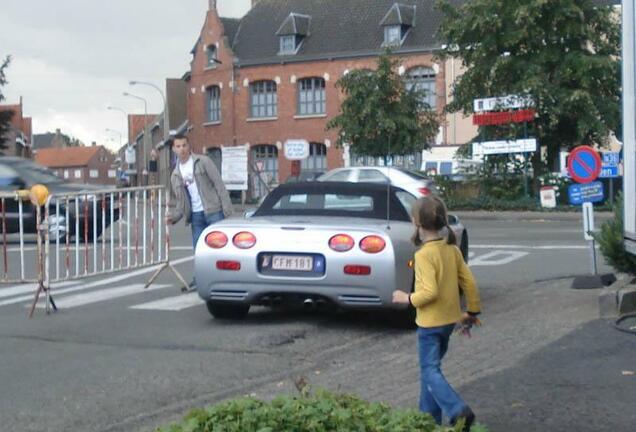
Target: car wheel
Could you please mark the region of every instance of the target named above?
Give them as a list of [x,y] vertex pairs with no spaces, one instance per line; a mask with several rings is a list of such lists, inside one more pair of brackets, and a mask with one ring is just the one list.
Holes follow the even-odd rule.
[[206,303],[208,310],[213,317],[217,319],[241,319],[245,318],[249,311],[251,305],[222,303],[211,301],[207,301]]
[[464,259],[465,262],[468,263],[468,256],[469,252],[468,247],[468,236],[466,230],[464,230],[461,239],[460,246],[460,250]]

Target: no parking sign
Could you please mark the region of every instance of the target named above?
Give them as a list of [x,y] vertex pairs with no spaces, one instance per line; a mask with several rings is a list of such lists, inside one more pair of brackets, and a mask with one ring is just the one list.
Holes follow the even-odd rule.
[[592,147],[586,146],[579,146],[571,152],[568,158],[568,171],[571,177],[578,183],[584,184],[594,182],[599,176],[602,169],[602,161],[600,155]]

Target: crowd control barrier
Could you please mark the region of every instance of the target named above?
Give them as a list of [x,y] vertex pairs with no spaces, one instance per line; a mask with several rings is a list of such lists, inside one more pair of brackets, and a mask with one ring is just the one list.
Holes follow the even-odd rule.
[[0,265],[0,283],[36,283],[37,287],[28,316],[32,316],[39,300],[43,294],[47,314],[56,309],[51,286],[57,283],[159,265],[158,269],[146,283],[145,288],[149,287],[164,269],[172,271],[182,285],[182,291],[187,290],[188,284],[170,261],[171,240],[170,225],[165,222],[170,204],[170,194],[164,186],[152,186],[117,189],[113,188],[49,194],[44,186],[36,185],[30,191],[0,192],[0,224],[2,231],[2,261]]

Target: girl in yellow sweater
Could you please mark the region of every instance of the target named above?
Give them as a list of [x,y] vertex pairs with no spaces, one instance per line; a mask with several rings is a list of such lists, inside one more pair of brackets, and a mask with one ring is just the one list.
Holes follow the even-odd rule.
[[[421,376],[420,410],[432,415],[438,424],[441,424],[443,414],[449,418],[452,425],[464,418],[464,431],[469,431],[475,417],[471,409],[447,382],[441,370],[441,361],[447,351],[449,339],[458,322],[465,326],[470,326],[478,322],[477,316],[480,312],[480,301],[479,294],[473,275],[455,244],[456,240],[455,235],[448,225],[447,211],[444,202],[436,197],[428,197],[417,200],[412,209],[412,221],[416,228],[413,240],[416,245],[422,247],[415,253],[415,291],[410,294],[397,290],[393,294],[393,303],[411,304],[416,310],[416,318]],[[462,312],[460,300],[460,290],[466,296],[466,312]]]

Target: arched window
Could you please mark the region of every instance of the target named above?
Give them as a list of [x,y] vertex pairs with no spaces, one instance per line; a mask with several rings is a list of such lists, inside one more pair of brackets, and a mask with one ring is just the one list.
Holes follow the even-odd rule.
[[406,86],[407,90],[412,90],[423,91],[422,101],[427,103],[431,109],[436,109],[436,101],[437,97],[436,92],[436,75],[433,69],[426,67],[415,67],[406,72]]
[[325,79],[317,77],[315,78],[306,78],[298,81],[298,109],[297,111],[299,115],[305,115],[326,114],[326,100]]
[[255,118],[260,118],[275,117],[278,115],[277,108],[277,85],[275,81],[258,81],[250,84],[250,117]]
[[278,150],[276,146],[272,145],[257,145],[252,147],[251,151],[253,176],[252,177],[252,191],[253,197],[258,199],[268,193],[267,188],[278,183],[278,172],[279,168],[278,157]]
[[319,173],[327,171],[327,149],[326,145],[319,143],[310,143],[310,153],[309,157],[301,161],[301,168],[302,172],[310,172]]
[[211,86],[206,89],[206,122],[221,122],[221,92],[219,86]]

